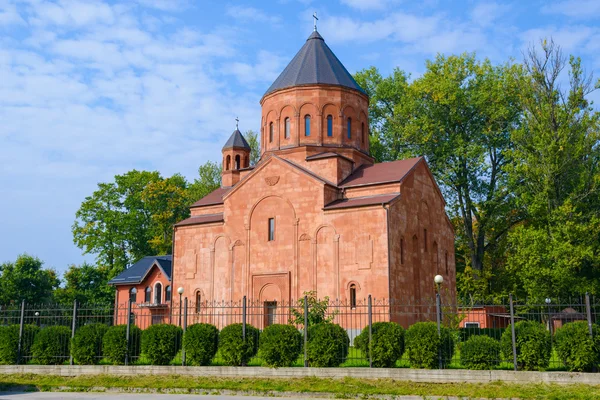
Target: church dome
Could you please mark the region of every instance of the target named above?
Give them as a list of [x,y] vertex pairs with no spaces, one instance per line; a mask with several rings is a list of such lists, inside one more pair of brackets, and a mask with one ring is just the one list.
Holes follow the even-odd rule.
[[341,62],[327,45],[321,35],[315,30],[308,38],[303,46],[279,76],[273,83],[266,92],[265,96],[278,90],[296,86],[322,84],[340,86],[356,90],[364,94],[367,94],[357,83]]
[[229,138],[223,147],[223,151],[224,150],[232,148],[238,148],[250,150],[251,148],[250,146],[240,131],[236,127],[236,129]]

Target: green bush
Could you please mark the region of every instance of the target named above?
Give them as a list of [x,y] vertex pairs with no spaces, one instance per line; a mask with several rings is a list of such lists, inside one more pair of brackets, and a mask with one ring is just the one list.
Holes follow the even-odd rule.
[[593,340],[590,336],[587,322],[583,321],[579,321],[566,324],[557,330],[555,336],[555,348],[558,356],[570,371],[590,371],[600,363],[600,329],[597,324],[592,325]]
[[461,344],[465,342],[472,336],[487,336],[500,342],[500,339],[505,330],[504,328],[460,328],[459,332]]
[[61,364],[69,358],[70,351],[71,329],[65,326],[51,326],[41,329],[36,335],[31,349],[34,362],[42,365]]
[[251,325],[246,324],[246,340],[243,339],[243,328],[241,323],[226,326],[219,334],[219,346],[220,354],[226,365],[237,366],[246,365],[249,360],[257,354],[260,331]]
[[183,332],[181,328],[175,325],[167,324],[157,324],[149,327],[142,332],[142,352],[152,365],[169,365],[181,347],[181,341]]
[[399,324],[392,322],[377,322],[372,324],[372,343],[369,347],[369,326],[365,327],[361,333],[354,339],[354,347],[359,349],[369,359],[369,350],[372,350],[372,363],[373,367],[383,367],[388,368],[393,367],[398,359],[401,358],[404,351],[404,330]]
[[205,366],[210,365],[218,349],[218,345],[219,331],[214,325],[202,323],[198,323],[189,326],[184,334],[183,343],[186,355],[186,364],[191,365],[196,365]]
[[302,349],[303,336],[293,325],[274,324],[267,327],[262,333],[260,337],[259,356],[263,361],[263,365],[271,367],[285,367],[292,366],[300,354]]
[[[550,359],[551,351],[551,342],[549,333],[543,324],[535,321],[520,321],[515,324],[515,332],[517,359],[518,368],[526,370],[539,370],[547,367]],[[511,327],[510,324],[503,334],[501,340],[501,348],[504,359],[513,360]]]
[[471,336],[467,341],[462,344],[460,355],[461,363],[465,368],[478,370],[489,369],[497,365],[499,361],[500,347],[499,341],[487,336],[484,335],[480,336]]
[[308,330],[307,356],[310,366],[315,367],[336,367],[345,362],[349,349],[349,339],[345,330],[340,326],[336,324],[324,322],[310,326]]
[[[19,325],[11,325],[9,326],[0,326],[0,365],[13,365],[17,363],[19,339]],[[39,326],[27,324],[24,325],[21,358],[26,359],[31,357],[31,348],[36,335],[39,330]]]
[[411,367],[418,368],[438,368],[441,355],[442,365],[444,366],[450,363],[454,352],[454,339],[450,330],[446,327],[441,327],[440,332],[438,336],[437,324],[433,322],[418,322],[408,328],[405,334],[405,345]]
[[[109,327],[102,340],[102,347],[104,356],[106,360],[115,365],[124,364],[126,355],[128,351],[127,345],[126,334],[127,325],[118,325]],[[136,325],[130,325],[130,334],[129,357],[130,363],[135,357],[139,357],[141,340],[141,331]]]
[[77,330],[71,341],[71,353],[76,364],[85,365],[90,365],[97,364],[102,357],[102,341],[104,335],[108,329],[108,326],[98,323],[88,325],[84,325]]

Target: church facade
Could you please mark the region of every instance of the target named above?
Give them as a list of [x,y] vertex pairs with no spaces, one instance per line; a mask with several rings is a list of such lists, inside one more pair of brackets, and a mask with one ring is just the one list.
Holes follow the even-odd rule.
[[[297,54],[261,99],[261,159],[254,167],[249,165],[250,147],[237,128],[222,149],[222,186],[190,206],[191,216],[175,225],[170,288],[181,288],[192,303],[239,301],[243,296],[265,305],[286,304],[302,297],[304,292],[314,291],[318,297],[354,303],[370,295],[380,299],[392,299],[406,304],[432,298],[435,294],[434,275],[444,276],[444,287],[452,296],[455,292],[454,231],[445,211],[445,201],[424,158],[414,158],[376,164],[369,151],[369,98],[315,30]],[[129,287],[122,284],[116,300],[121,303],[129,293]],[[153,282],[139,282],[139,292],[145,287],[154,287]]]

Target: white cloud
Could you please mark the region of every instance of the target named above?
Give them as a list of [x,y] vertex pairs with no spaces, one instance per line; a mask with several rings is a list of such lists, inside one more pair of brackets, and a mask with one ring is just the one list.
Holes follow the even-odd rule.
[[24,20],[19,13],[15,5],[13,4],[8,3],[4,4],[0,4],[0,26],[19,25],[26,25]]
[[284,63],[289,60],[285,57],[278,56],[268,51],[260,50],[257,55],[257,63],[253,65],[248,63],[238,62],[233,62],[224,67],[224,72],[234,75],[242,85],[251,85],[258,82],[263,83],[269,83],[273,82],[284,68]]
[[511,7],[506,4],[500,4],[496,2],[481,2],[476,5],[471,11],[471,18],[473,22],[481,26],[488,26],[490,25],[509,11]]
[[523,32],[522,37],[524,46],[534,45],[537,46],[540,40],[552,38],[566,53],[578,54],[582,52],[593,48],[593,41],[594,35],[599,33],[600,29],[578,25],[564,27],[549,27],[529,29]]
[[600,16],[600,2],[597,0],[568,0],[564,1],[560,1],[552,4],[547,4],[542,7],[542,12],[552,14],[561,14],[569,17],[581,19],[588,19]]
[[386,8],[393,3],[398,3],[394,0],[340,0],[341,3],[353,8],[360,10],[381,10]]
[[226,10],[226,15],[238,20],[243,21],[249,21],[269,23],[275,25],[279,25],[281,22],[281,17],[273,15],[269,15],[262,11],[253,7],[239,6],[229,6]]

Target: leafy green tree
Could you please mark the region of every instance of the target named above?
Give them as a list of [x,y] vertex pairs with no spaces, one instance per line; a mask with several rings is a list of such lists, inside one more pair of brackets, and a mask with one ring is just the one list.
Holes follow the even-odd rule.
[[[511,232],[508,262],[507,266],[527,295],[538,298],[566,296],[588,292],[600,294],[600,114],[592,108],[586,96],[595,89],[590,76],[584,73],[579,58],[571,57],[568,61],[553,40],[541,42],[541,53],[532,47],[526,56],[525,63],[527,79],[521,89],[524,112],[523,124],[511,134],[513,141],[511,179],[520,204],[527,212],[527,220]],[[566,89],[560,88],[561,76],[568,65],[569,83]]]
[[192,204],[221,186],[221,166],[213,161],[208,161],[201,165],[198,170],[198,177],[193,180],[195,181],[188,186],[188,193],[189,203]]
[[327,316],[327,311],[329,304],[329,297],[327,296],[321,300],[317,299],[315,291],[303,292],[303,297],[300,298],[298,302],[298,309],[291,308],[290,310],[291,316],[288,323],[292,324],[304,326],[305,319],[304,316],[304,305],[308,303],[308,315],[307,313],[308,326],[310,326],[325,322],[326,323],[331,323],[334,319],[338,312],[337,310],[331,312]]
[[98,267],[85,263],[80,266],[71,265],[64,274],[64,279],[65,285],[55,290],[54,294],[54,298],[57,303],[64,304],[71,304],[76,300],[82,304],[88,303],[101,304],[112,304],[114,301],[114,289],[106,283],[114,276],[110,276],[110,269],[106,267]]
[[59,283],[56,272],[51,269],[42,269],[43,263],[39,258],[25,254],[18,256],[15,262],[7,262],[0,265],[0,304],[8,304],[12,301],[18,302],[23,301],[30,304],[38,304],[50,301],[52,297],[53,290],[58,287]]
[[250,157],[250,165],[253,166],[257,164],[260,159],[260,140],[258,134],[252,130],[248,130],[244,135],[247,141],[251,148]]

